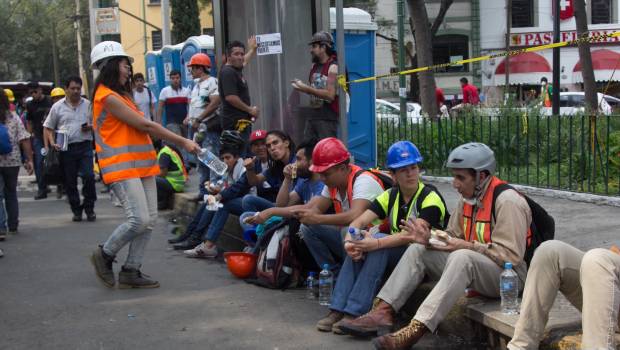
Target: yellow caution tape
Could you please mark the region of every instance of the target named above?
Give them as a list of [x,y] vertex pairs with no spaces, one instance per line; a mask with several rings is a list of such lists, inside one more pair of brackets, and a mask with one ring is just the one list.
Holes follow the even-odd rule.
[[337,81],[340,87],[348,92],[348,84],[359,83],[397,76],[404,75],[408,75],[426,71],[434,70],[451,66],[458,66],[470,63],[478,62],[501,57],[512,56],[516,56],[524,53],[540,51],[554,48],[580,44],[586,42],[592,43],[615,37],[620,37],[620,31],[617,32],[591,36],[584,36],[575,40],[548,44],[520,49],[502,52],[495,54],[460,60],[402,71],[347,81],[345,75],[339,75]]
[[527,112],[525,112],[524,114],[523,112],[522,119],[523,125],[522,134],[525,135],[528,133],[528,119]]

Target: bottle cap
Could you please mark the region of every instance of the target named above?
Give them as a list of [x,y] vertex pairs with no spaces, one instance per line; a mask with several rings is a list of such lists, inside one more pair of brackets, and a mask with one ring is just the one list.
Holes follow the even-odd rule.
[[504,266],[505,269],[512,269],[513,266],[512,263],[508,262],[506,262]]
[[328,264],[324,264],[323,267],[324,270],[328,270],[329,269],[329,265]]
[[355,233],[355,228],[351,227],[349,227],[348,232],[351,234]]
[[316,276],[315,275],[315,272],[311,271],[310,273],[309,271],[309,276],[312,277]]

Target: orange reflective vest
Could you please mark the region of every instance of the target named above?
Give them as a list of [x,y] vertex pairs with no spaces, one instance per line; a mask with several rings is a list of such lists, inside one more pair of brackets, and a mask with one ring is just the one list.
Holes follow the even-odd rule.
[[104,109],[104,101],[108,96],[113,95],[120,99],[130,108],[138,113],[141,113],[136,106],[128,97],[122,96],[101,84],[97,89],[93,103],[94,132],[96,151],[101,174],[103,182],[107,184],[129,179],[156,176],[161,172],[157,162],[157,156],[149,135],[125,123]]
[[[358,166],[354,165],[349,165],[350,171],[347,182],[347,197],[350,207],[352,204],[353,186],[357,173],[364,170]],[[335,213],[337,214],[343,212],[342,203],[337,199],[338,189],[336,188],[329,188],[330,196],[333,203]],[[368,171],[366,173],[373,177],[380,185],[383,182],[375,175]]]
[[[491,181],[482,199],[482,208],[476,207],[470,204],[464,203],[463,208],[463,214],[461,218],[461,223],[466,241],[472,241],[476,240],[482,243],[492,243],[492,221],[494,205],[493,204],[495,188],[501,184],[505,184],[506,182],[494,176],[489,180]],[[527,236],[528,246],[531,239],[531,229],[528,228]]]

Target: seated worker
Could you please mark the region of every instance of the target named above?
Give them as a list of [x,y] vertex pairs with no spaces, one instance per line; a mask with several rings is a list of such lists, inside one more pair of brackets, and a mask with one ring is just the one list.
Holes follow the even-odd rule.
[[[420,164],[423,158],[416,146],[408,141],[398,141],[388,149],[386,166],[392,175],[395,185],[378,196],[367,210],[350,224],[349,228],[362,230],[363,238],[353,237],[347,231],[344,246],[347,256],[338,276],[332,296],[328,315],[317,323],[317,329],[321,331],[332,331],[337,334],[342,334],[341,325],[346,321],[362,315],[370,310],[374,298],[380,287],[386,273],[394,268],[413,239],[406,231],[401,232],[400,225],[402,221],[410,220],[423,227],[443,229],[447,216],[445,204],[435,188],[424,184],[420,178]],[[378,219],[385,220],[387,217],[389,225],[389,234],[378,233],[373,236],[364,230]]]
[[368,331],[381,327],[392,328],[394,321],[394,312],[403,306],[426,274],[437,283],[418,309],[410,324],[396,332],[372,339],[376,349],[410,349],[426,332],[434,332],[456,302],[463,295],[465,288],[472,288],[485,297],[500,298],[499,282],[505,261],[512,263],[522,285],[525,280],[527,268],[524,258],[531,220],[531,210],[525,199],[516,190],[508,189],[500,193],[493,204],[494,190],[498,185],[506,183],[493,175],[496,165],[493,151],[486,145],[479,143],[469,143],[457,147],[450,153],[446,165],[452,171],[454,188],[462,195],[450,219],[446,231],[449,236],[443,242],[443,246],[434,244],[429,247],[430,230],[427,226],[414,222],[404,222],[403,227],[417,244],[410,245],[378,295],[380,301],[371,312],[354,320],[356,325]]
[[[303,239],[319,267],[328,264],[333,273],[337,275],[345,255],[343,244],[343,235],[341,231],[346,230],[349,224],[362,215],[370,206],[373,200],[384,191],[382,182],[377,176],[350,163],[350,155],[345,146],[341,141],[335,138],[325,138],[318,142],[312,154],[312,164],[309,169],[314,173],[318,173],[325,186],[320,196],[312,198],[305,208],[295,210],[295,215],[302,224],[300,230]],[[331,214],[325,214],[332,206],[335,213]]]
[[[237,213],[242,213],[242,197],[254,190],[261,197],[275,202],[278,189],[267,186],[259,186],[257,189],[249,185],[245,171],[239,180],[216,195],[224,206],[219,211],[225,210]],[[176,244],[183,243],[177,249],[184,250],[191,249],[200,244],[207,226],[199,225],[199,217],[195,216],[193,221],[187,227],[183,234],[168,240],[169,244]],[[260,173],[268,167],[268,154],[265,140],[267,132],[264,130],[256,130],[251,133],[250,140],[250,149],[256,158],[255,165],[255,172]],[[269,185],[265,183],[262,185]]]
[[[282,131],[278,130],[272,130],[267,133],[266,142],[269,158],[268,168],[260,173],[257,173],[255,167],[256,157],[250,158],[245,160],[244,164],[246,168],[246,176],[250,185],[260,187],[266,184],[270,187],[279,190],[284,179],[283,169],[287,165],[295,162],[295,145],[289,135]],[[246,195],[243,199],[243,212],[258,212],[274,206],[274,202],[256,195]]]
[[[174,250],[187,250],[195,248],[202,242],[204,233],[207,228],[216,225],[223,227],[228,216],[227,212],[223,218],[223,222],[214,222],[215,217],[221,208],[214,210],[209,209],[211,203],[219,202],[220,197],[217,196],[220,192],[231,186],[242,178],[245,171],[243,164],[243,159],[239,157],[240,150],[244,149],[244,141],[238,133],[234,132],[236,134],[228,134],[226,137],[222,136],[220,140],[221,146],[219,147],[220,159],[227,165],[227,173],[222,177],[213,172],[210,173],[210,180],[205,182],[204,186],[208,194],[206,200],[199,208],[186,230],[191,232],[186,240],[173,246]],[[215,256],[218,251],[214,248]],[[218,219],[221,220],[221,213]]]
[[168,143],[164,143],[162,148],[158,151],[158,162],[160,169],[160,173],[156,178],[157,195],[158,205],[158,210],[170,209],[171,200],[175,193],[180,193],[184,191],[185,184],[188,179],[188,175],[184,165],[181,154],[176,147]]
[[536,250],[529,268],[522,299],[519,319],[515,327],[514,335],[507,348],[511,350],[523,350],[538,349],[544,333],[550,310],[555,301],[558,290],[582,313],[582,323],[583,333],[581,345],[583,349],[616,349],[616,334],[619,324],[618,314],[620,305],[620,252],[615,246],[610,249],[594,249],[584,253],[564,242],[552,240],[542,243]]

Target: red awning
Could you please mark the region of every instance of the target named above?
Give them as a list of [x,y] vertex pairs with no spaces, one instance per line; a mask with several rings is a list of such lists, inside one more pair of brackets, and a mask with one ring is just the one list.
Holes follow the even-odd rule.
[[[607,49],[599,49],[601,50],[592,51],[591,53],[593,68],[595,70],[609,70],[620,69],[620,53]],[[582,68],[579,60],[572,71],[575,72],[580,72]]]
[[[544,73],[551,72],[551,67],[545,58],[538,54],[531,52],[526,52],[510,58],[510,74],[527,73]],[[498,66],[495,71],[495,74],[506,74],[506,59],[504,59]]]

